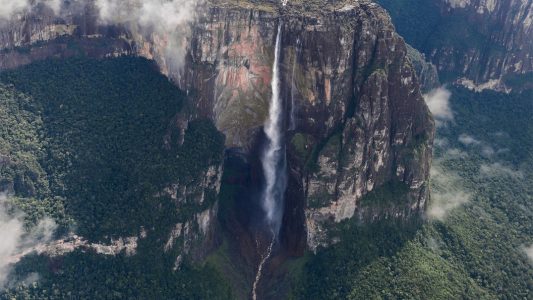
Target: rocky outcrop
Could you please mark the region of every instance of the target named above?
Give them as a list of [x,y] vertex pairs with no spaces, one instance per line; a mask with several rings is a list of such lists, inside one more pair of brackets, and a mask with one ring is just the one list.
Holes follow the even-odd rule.
[[430,62],[428,62],[424,54],[420,53],[420,52],[409,45],[407,45],[407,53],[410,60],[413,66],[418,77],[422,93],[426,93],[440,86],[440,82],[437,69],[435,65]]
[[220,191],[222,176],[222,165],[211,165],[196,181],[189,184],[179,183],[173,184],[165,189],[164,193],[168,195],[173,200],[177,202],[178,209],[186,209],[186,205],[201,208],[200,211],[188,219],[176,224],[170,233],[164,247],[165,253],[174,249],[179,249],[179,254],[176,259],[174,269],[178,269],[186,256],[196,259],[204,257],[211,248],[213,242],[216,240],[214,236],[216,229],[215,227],[218,209],[218,202],[212,198],[217,196]]
[[444,0],[443,16],[456,14],[465,15],[470,25],[487,40],[483,47],[473,47],[459,54],[456,49],[444,47],[436,49],[432,57],[439,69],[462,70],[463,75],[478,84],[491,80],[500,79],[509,74],[522,74],[533,72],[533,23],[533,1],[527,0]]
[[430,61],[436,65],[443,80],[449,82],[459,79],[463,82],[471,82],[471,85],[488,86],[492,89],[505,90],[505,84],[509,82],[508,77],[518,77],[530,78],[533,71],[533,1],[529,0],[450,0],[428,1],[409,1],[400,4],[396,1],[386,0],[374,0],[389,9],[399,31],[410,43],[427,56]]
[[[300,43],[292,46],[296,49],[301,44],[302,53],[294,56],[297,61],[293,77],[287,76],[286,82],[294,82],[294,86],[288,86],[286,95],[291,95],[296,106],[296,129],[293,136],[290,151],[300,159],[290,165],[301,177],[307,201],[305,213],[308,246],[312,249],[336,239],[328,229],[336,223],[357,216],[363,220],[369,220],[392,217],[400,218],[423,211],[428,195],[427,182],[433,135],[432,120],[420,95],[418,80],[408,59],[406,47],[403,41],[395,32],[386,13],[372,4],[361,3],[356,6],[342,6],[333,13],[334,17],[323,19],[318,18],[315,24],[306,26],[299,34]],[[406,186],[408,196],[398,203],[374,208],[363,206],[361,201],[367,194],[389,182],[400,182]],[[318,40],[323,40],[326,47],[311,47]]]
[[[183,76],[178,79],[179,85],[196,96],[194,103],[201,114],[210,115],[228,138],[227,147],[250,148],[266,117],[270,93],[269,86],[277,26],[281,21],[282,39],[282,94],[287,104],[287,127],[295,126],[288,136],[290,175],[292,184],[289,188],[285,212],[293,216],[284,218],[284,235],[296,246],[301,244],[293,240],[307,235],[307,243],[310,248],[329,243],[328,228],[336,223],[353,217],[357,211],[361,219],[371,219],[415,215],[423,212],[428,196],[427,184],[433,135],[432,119],[420,94],[418,80],[408,58],[405,43],[395,32],[386,13],[376,5],[368,2],[354,2],[350,4],[339,4],[313,11],[291,3],[279,11],[255,6],[250,8],[219,6],[211,6],[205,17],[199,19],[193,30],[190,52]],[[374,189],[394,181],[406,186],[404,201],[381,209],[361,208],[360,200]],[[291,189],[302,190],[305,205],[298,203]],[[307,230],[302,234],[288,232],[289,228]],[[305,228],[290,223],[305,220]]]
[[[190,118],[209,117],[226,136],[226,147],[242,149],[245,153],[257,145],[268,110],[274,45],[279,23],[282,32],[281,75],[281,95],[285,99],[289,173],[290,177],[282,235],[289,247],[302,248],[306,243],[312,250],[336,240],[329,232],[339,222],[355,217],[369,221],[384,218],[402,218],[423,213],[428,197],[428,182],[433,136],[433,121],[420,93],[419,81],[408,57],[405,43],[396,33],[386,12],[377,5],[368,1],[331,1],[319,6],[314,3],[289,3],[283,7],[272,1],[245,1],[222,3],[210,1],[192,25],[186,45],[187,52],[183,70],[170,69],[165,63],[158,37],[139,37],[119,27],[99,26],[89,7],[81,16],[67,18],[39,18],[38,25],[30,26],[27,18],[14,21],[9,30],[0,29],[0,68],[11,68],[45,57],[74,55],[79,52],[98,57],[132,54],[155,59],[170,78],[190,96]],[[169,249],[188,234],[187,229],[194,225],[201,232],[211,223],[216,212],[208,211],[195,219],[176,225],[168,240]],[[388,201],[382,192],[373,198],[387,201],[363,201],[372,191],[400,186],[401,195],[392,195],[402,201]],[[178,201],[190,193],[190,187],[178,184],[166,190]],[[186,241],[180,241],[183,249],[188,247]]]
[[25,256],[33,253],[40,255],[44,254],[50,257],[63,256],[74,251],[79,250],[86,252],[92,252],[103,255],[114,256],[124,253],[127,256],[135,255],[139,237],[135,236],[124,238],[119,238],[115,240],[112,240],[110,244],[90,243],[82,237],[76,235],[72,235],[65,239],[61,240],[56,240],[49,243],[39,244],[24,250],[24,251],[8,258],[7,261],[10,264],[15,264],[21,260]]
[[[63,58],[80,55],[84,55],[96,58],[116,57],[124,55],[137,55],[155,59],[162,59],[162,57],[156,57],[159,45],[153,41],[153,49],[142,48],[148,44],[142,36],[129,32],[122,26],[100,24],[95,6],[89,1],[76,1],[69,4],[65,3],[60,16],[55,15],[52,9],[44,5],[33,6],[30,13],[16,15],[8,21],[1,20],[0,27],[0,70],[16,68],[38,60],[59,57]],[[176,202],[178,209],[192,212],[191,217],[177,224],[173,231],[169,233],[169,240],[165,247],[167,251],[173,250],[178,253],[176,260],[177,269],[184,257],[201,258],[212,248],[214,240],[215,223],[218,206],[216,198],[220,188],[223,167],[221,162],[214,162],[197,177],[185,182],[177,182],[168,186],[156,195]],[[175,128],[178,132],[177,141],[180,147],[184,143],[188,122],[193,118],[186,112],[181,112],[172,120],[173,126],[169,126],[169,131],[163,140],[163,147],[170,149]],[[51,251],[43,251],[51,255],[53,247],[74,250],[78,248],[87,249],[93,247],[98,254],[107,249],[103,246],[97,249],[83,240],[81,242],[76,239],[72,242],[63,242],[50,246]],[[115,247],[118,254],[124,247],[130,255],[136,251],[129,239],[123,248],[121,239],[107,248]],[[155,228],[150,228],[145,233],[150,235]],[[58,256],[69,252],[56,251]]]
[[0,70],[11,69],[39,60],[55,57],[69,57],[79,55],[85,55],[98,58],[113,57],[135,53],[132,42],[125,33],[124,29],[118,27],[98,25],[97,9],[90,5],[81,7],[77,5],[65,10],[61,16],[56,16],[53,10],[46,6],[38,5],[26,14],[15,15],[10,20],[0,20]]
[[[254,134],[264,122],[270,92],[268,88],[277,23],[282,21],[283,43],[282,65],[283,73],[282,95],[297,113],[293,117],[296,125],[288,140],[303,139],[303,144],[289,143],[291,171],[296,187],[302,186],[306,202],[305,217],[285,218],[285,223],[305,218],[309,247],[328,243],[327,227],[334,223],[353,217],[359,207],[359,200],[375,188],[391,181],[398,181],[408,185],[410,196],[406,202],[391,208],[390,217],[399,217],[422,211],[427,199],[427,180],[431,153],[432,129],[431,119],[419,92],[418,81],[406,56],[405,44],[395,33],[386,14],[375,5],[367,3],[332,7],[330,11],[310,12],[303,16],[299,7],[290,5],[280,13],[262,10],[213,7],[205,19],[199,21],[193,32],[193,41],[185,76],[181,78],[180,86],[198,95],[196,104],[199,109],[207,107],[218,126],[229,138],[228,146],[247,148]],[[387,217],[376,209],[373,218]],[[211,82],[197,80],[210,77]],[[294,212],[288,204],[285,211]],[[368,218],[367,214],[361,213],[360,218]],[[288,228],[299,228],[286,223]]]

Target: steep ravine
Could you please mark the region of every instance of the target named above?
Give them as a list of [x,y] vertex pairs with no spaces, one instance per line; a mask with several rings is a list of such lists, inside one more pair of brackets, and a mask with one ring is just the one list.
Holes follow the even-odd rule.
[[[226,138],[226,159],[223,176],[214,185],[222,184],[218,207],[221,235],[213,237],[213,231],[205,235],[222,243],[234,264],[222,264],[229,272],[239,270],[245,278],[234,278],[235,285],[243,291],[240,297],[249,297],[259,257],[255,248],[254,226],[258,226],[259,196],[265,181],[259,157],[265,138],[263,131],[271,97],[272,70],[278,25],[283,33],[279,53],[280,96],[284,101],[283,126],[287,144],[287,182],[279,245],[273,248],[273,258],[265,266],[265,272],[270,273],[288,258],[302,255],[307,250],[316,251],[339,240],[334,230],[339,222],[355,218],[365,223],[383,219],[406,219],[419,216],[425,209],[429,196],[428,182],[434,130],[433,120],[422,98],[417,77],[409,59],[404,41],[395,31],[386,12],[371,1],[329,1],[321,9],[302,3],[288,3],[285,7],[269,1],[251,1],[220,3],[209,2],[191,27],[184,67],[180,72],[167,69],[160,45],[146,39],[139,40],[120,26],[101,26],[89,7],[83,15],[61,19],[53,17],[29,18],[11,22],[9,30],[0,29],[0,69],[13,68],[48,57],[65,57],[81,54],[97,57],[124,55],[140,55],[156,60],[165,74],[188,95],[186,120],[209,118]],[[393,194],[395,199],[383,199],[387,194]],[[257,290],[261,295],[269,283]],[[207,219],[215,218],[215,211]]]

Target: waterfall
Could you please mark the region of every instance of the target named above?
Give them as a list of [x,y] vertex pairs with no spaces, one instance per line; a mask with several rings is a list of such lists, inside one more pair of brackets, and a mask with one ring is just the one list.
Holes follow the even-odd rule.
[[[264,126],[264,130],[266,138],[266,144],[261,159],[265,180],[265,185],[261,200],[262,207],[265,213],[266,224],[270,233],[270,239],[265,252],[260,255],[260,260],[252,290],[252,299],[257,300],[257,288],[262,276],[263,271],[265,264],[272,255],[272,251],[277,239],[281,225],[283,210],[283,201],[285,190],[287,185],[286,164],[286,157],[284,139],[283,109],[284,105],[283,100],[280,95],[279,61],[281,53],[281,37],[282,21],[279,22],[275,46],[275,51],[271,84],[272,92],[272,96],[269,111],[269,116]],[[258,252],[262,253],[260,238],[256,238],[256,244]]]
[[[257,300],[257,288],[261,278],[262,274],[263,268],[266,262],[270,257],[272,253],[272,249],[274,245],[275,241],[275,237],[276,236],[272,235],[272,238],[269,244],[266,252],[261,258],[255,278],[255,280],[253,284],[252,293],[252,298],[253,300]],[[259,248],[259,244],[260,245],[258,240],[256,240],[256,243]]]
[[281,222],[283,207],[283,199],[287,183],[286,172],[286,167],[285,146],[283,142],[284,137],[283,132],[283,101],[280,96],[279,59],[281,52],[281,22],[279,23],[275,47],[275,54],[271,84],[272,92],[272,97],[269,110],[269,117],[264,127],[264,131],[267,139],[265,148],[261,158],[265,180],[265,187],[262,199],[262,206],[265,212],[268,225],[276,237],[279,232]]

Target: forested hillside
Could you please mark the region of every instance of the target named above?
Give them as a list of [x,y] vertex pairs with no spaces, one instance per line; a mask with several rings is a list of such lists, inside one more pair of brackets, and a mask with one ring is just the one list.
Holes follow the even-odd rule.
[[533,299],[533,0],[204,0],[0,0],[0,123],[0,299],[502,299]]
[[[54,238],[59,238],[72,231],[90,241],[106,243],[115,238],[139,235],[139,231],[147,231],[139,241],[135,254],[102,255],[91,251],[77,250],[64,256],[31,255],[22,259],[11,275],[10,282],[26,283],[8,291],[0,297],[41,298],[84,298],[89,297],[161,299],[170,295],[188,299],[227,297],[228,292],[218,274],[205,267],[184,265],[179,273],[172,270],[180,249],[164,252],[163,247],[174,224],[185,221],[217,200],[215,195],[208,195],[202,205],[191,203],[179,204],[161,191],[169,185],[178,182],[194,183],[206,168],[222,161],[224,140],[209,120],[190,121],[181,147],[179,129],[175,124],[175,116],[184,110],[184,95],[147,60],[136,58],[96,60],[78,58],[63,60],[47,60],[13,71],[0,73],[0,185],[8,194],[8,201],[24,211],[28,228],[44,216],[52,217],[59,226]],[[27,278],[38,273],[38,284]]]
[[341,243],[321,251],[315,256],[309,254],[304,260],[304,267],[293,271],[297,280],[294,297],[305,299],[336,299],[340,298],[363,299],[456,299],[461,298],[476,299],[527,299],[533,297],[533,257],[527,258],[527,250],[533,243],[533,126],[531,119],[533,91],[509,95],[489,91],[478,94],[462,88],[453,88],[450,103],[454,115],[453,120],[438,129],[435,145],[435,158],[432,171],[432,202],[427,213],[427,223],[391,223],[387,221],[367,226],[346,222]]

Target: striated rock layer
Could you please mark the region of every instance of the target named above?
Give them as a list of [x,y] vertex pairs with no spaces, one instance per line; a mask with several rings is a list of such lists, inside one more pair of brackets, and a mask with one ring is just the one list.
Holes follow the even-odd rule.
[[[443,17],[464,16],[468,25],[472,27],[485,40],[481,46],[471,42],[472,47],[468,49],[457,49],[445,47],[435,49],[432,55],[433,60],[441,70],[462,72],[464,76],[478,84],[491,80],[500,79],[507,74],[522,74],[533,72],[533,0],[442,0],[441,8]],[[475,40],[480,38],[476,36],[470,37],[465,36],[456,38]]]
[[[120,26],[100,26],[93,8],[89,5],[79,13],[66,13],[66,17],[54,17],[50,11],[18,18],[0,29],[0,69],[12,68],[46,57],[77,55],[81,53],[97,57],[124,55],[140,55],[156,60],[163,70],[190,98],[190,118],[209,117],[226,136],[226,147],[250,151],[258,139],[268,111],[276,29],[282,18],[281,95],[285,102],[289,173],[289,185],[283,221],[282,240],[290,253],[299,254],[306,246],[313,250],[336,240],[332,230],[336,223],[355,217],[365,221],[387,218],[404,218],[421,215],[429,197],[428,181],[434,128],[433,121],[420,93],[420,87],[402,38],[396,33],[386,12],[377,5],[367,1],[326,2],[318,8],[311,3],[290,4],[281,8],[274,2],[261,1],[215,2],[207,3],[191,27],[185,46],[187,51],[184,68],[180,69],[170,68],[163,54],[164,37],[135,35]],[[216,214],[212,211],[197,218],[202,231]],[[184,233],[186,226],[178,223],[173,240]],[[182,193],[184,187],[173,187],[174,193]],[[215,176],[217,182],[211,184],[219,186],[220,176]]]
[[491,89],[505,91],[509,88],[523,89],[524,84],[531,80],[533,73],[533,0],[443,0],[433,1],[417,0],[407,1],[385,0],[373,0],[388,9],[398,30],[410,44],[425,54],[428,59],[437,67],[440,75],[445,82],[457,81],[469,87],[480,89]]

